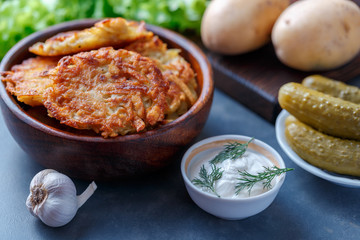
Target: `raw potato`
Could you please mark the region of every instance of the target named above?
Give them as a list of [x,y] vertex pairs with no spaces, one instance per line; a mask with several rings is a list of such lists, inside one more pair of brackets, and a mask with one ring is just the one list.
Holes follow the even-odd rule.
[[293,68],[304,71],[321,70],[330,70],[341,66],[348,62],[356,56],[360,49],[360,9],[355,3],[348,0],[302,0],[294,3],[285,10],[276,21],[272,31],[272,41],[278,58],[286,65]]
[[201,33],[202,40],[205,46],[211,50],[219,53],[232,55],[244,53],[258,48],[269,42],[272,28],[276,20],[283,10],[290,4],[288,0],[212,0],[206,10],[202,18]]

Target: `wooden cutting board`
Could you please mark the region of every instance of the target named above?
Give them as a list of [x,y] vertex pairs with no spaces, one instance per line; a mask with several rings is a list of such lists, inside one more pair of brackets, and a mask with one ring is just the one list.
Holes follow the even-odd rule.
[[278,91],[281,86],[288,82],[301,82],[303,78],[312,74],[320,74],[328,77],[346,82],[360,75],[360,54],[348,64],[340,68],[331,71],[321,72],[304,72],[295,70],[288,67],[283,64],[277,59],[273,46],[269,44],[264,47],[253,52],[242,55],[232,56],[225,56],[207,51],[207,56],[213,67],[215,86],[258,114],[270,122],[274,123],[278,114],[281,109],[277,101]]
[[[331,71],[321,72],[304,72],[295,70],[285,66],[277,58],[272,44],[269,44],[260,49],[246,54],[234,56],[225,56],[208,51],[201,45],[201,41],[197,41],[207,54],[208,58],[212,65],[214,73],[215,86],[255,112],[270,122],[274,123],[278,114],[281,110],[277,100],[278,92],[279,88],[284,84],[288,82],[301,82],[303,78],[312,74],[320,74],[328,77],[346,82],[356,77],[360,76],[360,54],[348,64],[340,68]],[[360,5],[360,0],[353,0],[356,4]]]

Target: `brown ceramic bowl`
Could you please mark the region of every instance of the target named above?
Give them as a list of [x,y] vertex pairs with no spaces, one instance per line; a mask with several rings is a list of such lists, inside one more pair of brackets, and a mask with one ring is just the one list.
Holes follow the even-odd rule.
[[[211,67],[206,57],[199,47],[182,36],[172,31],[155,26],[147,25],[147,29],[153,32],[157,35],[172,48],[178,48],[182,50],[182,56],[190,62],[196,74],[199,87],[199,97],[196,103],[183,115],[174,121],[147,132],[105,139],[94,134],[90,131],[72,129],[61,124],[56,120],[48,117],[45,108],[39,107],[32,108],[20,103],[6,91],[3,83],[0,83],[1,107],[5,122],[12,136],[25,152],[29,154],[32,158],[46,168],[52,168],[75,178],[93,180],[107,180],[128,177],[132,177],[155,171],[167,165],[172,161],[171,157],[194,139],[201,131],[206,121],[210,110],[214,88],[213,84]],[[33,55],[28,52],[28,47],[36,42],[44,40],[60,32],[91,27],[97,20],[87,20],[72,21],[57,25],[31,35],[22,40],[11,49],[2,60],[0,67],[0,71],[9,70],[12,66]]]

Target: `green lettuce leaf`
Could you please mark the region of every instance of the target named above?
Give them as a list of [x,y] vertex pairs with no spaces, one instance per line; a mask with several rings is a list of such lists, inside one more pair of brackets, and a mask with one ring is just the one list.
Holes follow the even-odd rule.
[[49,26],[70,20],[87,18],[122,17],[129,19],[138,21],[142,20],[150,24],[157,25],[177,31],[182,32],[190,30],[198,34],[200,31],[201,19],[209,0],[74,0],[70,1],[64,0],[0,0],[0,59],[2,59],[6,52],[21,39],[34,32],[44,29]]

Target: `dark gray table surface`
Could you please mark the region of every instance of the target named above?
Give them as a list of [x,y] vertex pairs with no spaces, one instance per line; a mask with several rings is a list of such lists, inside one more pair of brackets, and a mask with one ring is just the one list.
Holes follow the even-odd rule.
[[[15,142],[6,128],[2,116],[0,120],[0,239],[196,239],[345,239],[360,239],[360,189],[342,187],[319,178],[297,167],[287,156],[277,143],[274,126],[220,91],[216,90],[209,118],[201,134],[196,138],[195,142],[208,137],[225,134],[236,134],[252,136],[267,143],[279,151],[287,166],[296,169],[287,174],[286,180],[274,202],[264,212],[244,220],[230,221],[219,219],[201,210],[190,198],[186,191],[180,172],[180,161],[185,150],[174,157],[171,165],[160,172],[148,177],[130,181],[118,181],[109,183],[97,182],[98,188],[94,195],[81,207],[73,220],[62,228],[49,228],[29,213],[24,203],[29,193],[29,184],[34,175],[44,168],[27,156]],[[84,190],[90,182],[73,179],[79,193]],[[354,83],[359,86],[359,80]]]

